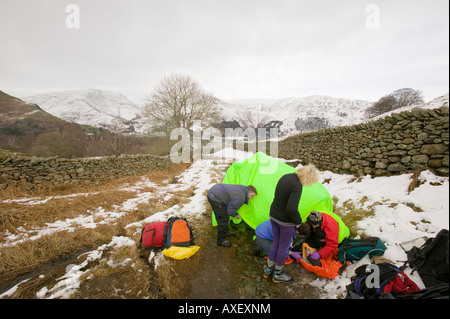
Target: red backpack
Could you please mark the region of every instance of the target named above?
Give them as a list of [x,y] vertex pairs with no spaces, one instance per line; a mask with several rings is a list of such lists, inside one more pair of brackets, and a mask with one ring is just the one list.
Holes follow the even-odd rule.
[[146,250],[164,247],[165,239],[164,228],[167,222],[155,222],[145,225],[141,234],[140,244],[139,247],[142,245]]

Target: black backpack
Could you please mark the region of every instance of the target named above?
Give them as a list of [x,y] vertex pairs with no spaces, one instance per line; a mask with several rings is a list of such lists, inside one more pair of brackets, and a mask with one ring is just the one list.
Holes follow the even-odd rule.
[[403,270],[408,266],[413,269],[411,273],[417,270],[424,284],[427,288],[435,286],[442,283],[449,283],[449,231],[446,229],[442,229],[436,236],[435,238],[429,238],[420,248],[414,247],[410,250],[406,252],[407,256],[407,260],[400,269]]
[[365,264],[359,267],[355,271],[355,276],[351,278],[351,283],[346,286],[347,294],[346,299],[377,299],[382,298],[384,286],[392,281],[399,273],[399,269],[395,265],[387,263],[376,264],[379,270],[379,287],[371,287],[367,283],[368,277],[370,272],[367,267],[370,265]]

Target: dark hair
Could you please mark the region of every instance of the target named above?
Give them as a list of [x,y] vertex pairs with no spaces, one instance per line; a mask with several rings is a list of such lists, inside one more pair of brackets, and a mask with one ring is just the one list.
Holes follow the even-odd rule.
[[310,236],[310,232],[311,228],[310,225],[309,225],[305,223],[301,223],[296,229],[296,233],[301,236],[308,237]]
[[251,185],[248,186],[249,192],[252,192],[256,194],[254,195],[257,195],[257,191],[255,187]]

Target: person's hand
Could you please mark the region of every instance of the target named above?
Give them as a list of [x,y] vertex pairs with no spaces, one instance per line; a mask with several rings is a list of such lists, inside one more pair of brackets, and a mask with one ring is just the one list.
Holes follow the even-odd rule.
[[235,218],[237,219],[241,219],[241,217],[238,213]]
[[301,253],[299,252],[291,252],[291,255],[296,259],[302,259]]
[[314,260],[316,260],[320,259],[320,254],[317,252],[313,252],[309,257]]

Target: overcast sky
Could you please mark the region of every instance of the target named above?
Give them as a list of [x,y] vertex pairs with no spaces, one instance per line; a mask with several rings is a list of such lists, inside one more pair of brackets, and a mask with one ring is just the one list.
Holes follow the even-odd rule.
[[[221,99],[301,97],[315,94],[374,101],[395,90],[407,87],[421,90],[428,101],[449,91],[449,0],[443,0],[307,0],[37,0],[0,0],[0,90],[19,97],[53,91],[95,88],[121,92],[136,102],[152,92],[155,85],[166,75],[172,73],[187,74],[199,82],[202,88]],[[75,9],[69,4],[75,4],[79,10],[79,21]]]

